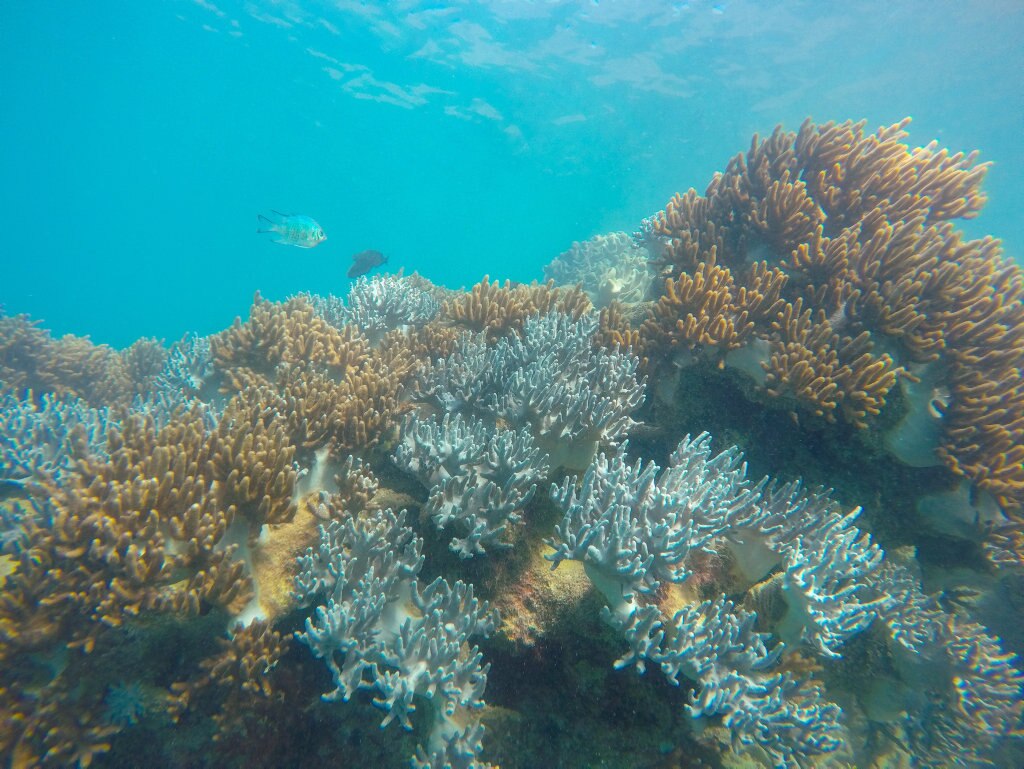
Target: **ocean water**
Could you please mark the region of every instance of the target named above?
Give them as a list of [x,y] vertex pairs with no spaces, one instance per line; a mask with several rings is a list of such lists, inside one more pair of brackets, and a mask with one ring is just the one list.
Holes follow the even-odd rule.
[[[1024,764],[1024,225],[1024,5],[1017,2],[483,0],[479,2],[316,0],[33,2],[0,3],[0,205],[6,224],[0,262],[0,767],[49,769],[363,767],[430,769],[1020,769]],[[865,120],[862,154],[843,152],[829,124]],[[387,263],[359,266],[367,252],[384,254]],[[883,132],[908,117],[904,139]],[[267,234],[268,220],[302,228]],[[729,163],[745,152],[750,174]]]
[[[210,334],[244,313],[255,290],[275,300],[302,290],[345,294],[349,255],[371,247],[389,255],[391,264],[453,288],[472,285],[485,274],[525,282],[543,277],[542,267],[576,242],[613,230],[632,231],[677,192],[703,188],[728,159],[780,123],[793,131],[809,116],[819,122],[866,118],[872,128],[912,116],[911,140],[920,145],[934,139],[954,151],[976,151],[994,164],[986,183],[991,202],[967,232],[1000,236],[1011,256],[1024,253],[1021,128],[1024,12],[1016,2],[558,2],[503,0],[482,3],[202,2],[5,3],[0,20],[0,67],[5,119],[0,122],[0,204],[5,216],[1,301],[9,313],[29,312],[58,333],[77,333],[122,348],[141,335],[173,341],[188,331]],[[255,236],[255,214],[268,208],[310,215],[323,224],[329,240],[313,252],[279,248]]]

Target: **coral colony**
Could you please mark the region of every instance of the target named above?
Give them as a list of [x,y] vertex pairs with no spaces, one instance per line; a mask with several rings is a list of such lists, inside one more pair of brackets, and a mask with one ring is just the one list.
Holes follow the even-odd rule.
[[315,761],[336,765],[474,768],[558,766],[1023,766],[1020,611],[1024,562],[1024,275],[991,238],[967,241],[951,222],[979,214],[986,166],[970,156],[903,144],[905,122],[867,134],[863,123],[807,124],[757,138],[699,193],[677,195],[634,234],[613,233],[575,244],[546,268],[547,284],[479,283],[467,292],[439,288],[417,274],[360,277],[346,297],[299,295],[280,303],[256,297],[247,318],[208,338],[189,336],[167,349],[150,339],[118,352],[71,335],[57,340],[26,316],[0,316],[0,751],[13,766],[282,766]]

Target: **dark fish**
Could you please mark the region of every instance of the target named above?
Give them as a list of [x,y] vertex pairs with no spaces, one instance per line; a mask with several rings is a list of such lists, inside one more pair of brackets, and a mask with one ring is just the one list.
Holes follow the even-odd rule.
[[382,264],[386,263],[388,258],[378,251],[373,249],[360,252],[356,254],[352,257],[353,262],[347,273],[348,278],[353,278],[364,275],[374,268]]

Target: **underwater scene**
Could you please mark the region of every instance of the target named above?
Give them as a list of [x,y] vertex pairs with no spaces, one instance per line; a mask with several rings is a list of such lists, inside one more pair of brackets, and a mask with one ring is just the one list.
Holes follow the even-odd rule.
[[97,3],[9,2],[0,7],[0,200],[6,222],[0,298],[0,767],[351,767],[439,769],[927,769],[1024,766],[1024,182],[1024,7],[1015,2],[525,0],[358,2],[351,0],[105,0]]

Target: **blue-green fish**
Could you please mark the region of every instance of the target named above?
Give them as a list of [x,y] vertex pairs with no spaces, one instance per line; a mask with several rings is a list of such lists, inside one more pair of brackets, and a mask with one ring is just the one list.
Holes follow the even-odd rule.
[[284,214],[276,211],[271,211],[279,220],[272,219],[261,214],[258,215],[258,233],[275,233],[279,239],[274,240],[275,243],[291,245],[303,248],[312,248],[326,240],[326,236],[318,223],[309,216]]

